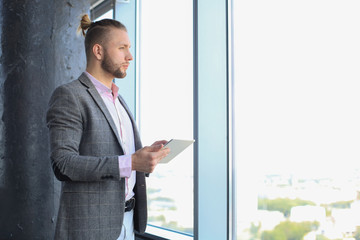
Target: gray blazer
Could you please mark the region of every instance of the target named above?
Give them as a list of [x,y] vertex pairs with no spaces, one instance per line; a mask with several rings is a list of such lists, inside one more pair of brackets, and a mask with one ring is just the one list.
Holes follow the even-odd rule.
[[[116,126],[101,97],[89,78],[83,73],[77,80],[59,87],[55,90],[50,100],[47,115],[47,123],[50,133],[51,162],[55,175],[62,183],[61,195],[55,235],[55,239],[82,240],[115,240],[120,234],[124,215],[125,183],[124,178],[120,178],[118,163],[118,155],[124,155],[120,142]],[[134,188],[136,203],[134,211],[134,227],[137,232],[144,233],[147,222],[147,210],[145,176],[141,171],[136,173],[136,184]],[[142,147],[139,135],[133,118],[123,99],[119,95],[119,100],[128,112],[133,125],[136,151]]]

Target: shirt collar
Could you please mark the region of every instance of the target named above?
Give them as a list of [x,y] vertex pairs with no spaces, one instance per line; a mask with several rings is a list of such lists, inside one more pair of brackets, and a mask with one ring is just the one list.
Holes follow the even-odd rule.
[[111,88],[112,89],[110,89],[102,83],[89,73],[86,70],[85,73],[89,78],[94,85],[97,90],[100,94],[108,94],[112,95],[113,100],[115,101],[116,97],[117,99],[119,88],[115,85],[117,84],[112,83]]

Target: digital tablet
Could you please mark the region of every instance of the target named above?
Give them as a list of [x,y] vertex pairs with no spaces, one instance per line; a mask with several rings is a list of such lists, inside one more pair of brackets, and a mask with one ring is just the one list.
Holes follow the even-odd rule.
[[194,140],[184,140],[176,139],[172,139],[163,146],[170,149],[170,153],[164,158],[158,163],[167,163],[170,161],[183,151],[189,146],[196,141]]

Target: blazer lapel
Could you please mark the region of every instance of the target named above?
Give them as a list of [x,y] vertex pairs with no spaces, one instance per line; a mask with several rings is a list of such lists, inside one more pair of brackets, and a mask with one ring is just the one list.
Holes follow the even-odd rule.
[[103,100],[93,84],[92,84],[90,79],[83,73],[79,78],[79,79],[82,83],[88,87],[88,89],[87,90],[94,100],[100,109],[103,113],[113,132],[115,134],[119,144],[123,151],[123,147],[122,149],[120,138],[118,134],[116,126]]

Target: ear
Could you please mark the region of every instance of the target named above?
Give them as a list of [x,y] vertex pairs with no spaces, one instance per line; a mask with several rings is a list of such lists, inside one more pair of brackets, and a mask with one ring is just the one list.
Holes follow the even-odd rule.
[[99,44],[94,44],[92,50],[92,51],[94,55],[97,60],[101,60],[103,57],[103,47]]

